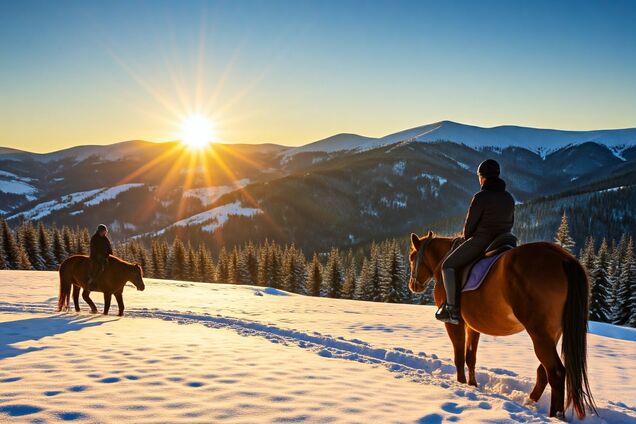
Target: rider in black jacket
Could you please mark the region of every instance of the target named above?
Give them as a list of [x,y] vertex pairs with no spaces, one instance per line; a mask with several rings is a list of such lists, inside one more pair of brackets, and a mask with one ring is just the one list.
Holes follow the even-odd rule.
[[90,257],[91,263],[89,279],[87,285],[87,289],[90,291],[98,277],[105,269],[108,262],[108,257],[113,254],[112,246],[108,237],[108,230],[106,226],[100,223],[95,233],[91,238],[90,243]]
[[514,211],[515,201],[511,194],[505,190],[507,184],[499,177],[500,167],[496,161],[490,159],[481,163],[478,168],[481,191],[475,194],[472,200],[465,222],[463,234],[465,241],[446,258],[442,265],[442,274],[446,295],[446,301],[435,317],[440,320],[449,323],[458,324],[460,320],[460,312],[457,304],[459,287],[456,275],[466,266],[483,254],[488,245],[499,235],[511,231],[514,221]]

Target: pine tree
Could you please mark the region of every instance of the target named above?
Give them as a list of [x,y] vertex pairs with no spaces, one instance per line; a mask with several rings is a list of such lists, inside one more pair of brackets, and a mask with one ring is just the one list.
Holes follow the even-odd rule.
[[630,304],[630,298],[636,287],[636,260],[633,239],[630,238],[626,245],[620,266],[620,274],[615,285],[615,293],[612,306],[612,323],[619,325],[623,325],[628,324],[631,315]]
[[306,286],[306,292],[308,295],[317,297],[320,296],[320,292],[322,285],[322,271],[320,262],[315,252],[312,258],[307,267],[307,274],[305,286]]
[[193,249],[189,242],[186,250],[187,252],[187,264],[186,268],[187,272],[186,279],[189,281],[199,281],[199,274],[200,274],[198,269],[199,263],[197,256],[197,252]]
[[373,243],[370,249],[369,257],[364,259],[359,281],[358,288],[357,299],[362,300],[381,302],[385,300],[390,279],[386,267],[383,263],[380,252],[381,248],[378,244]]
[[62,240],[65,250],[69,256],[76,254],[76,243],[74,243],[74,237],[70,228],[65,225],[62,230]]
[[580,256],[580,262],[583,266],[588,274],[588,278],[592,279],[591,278],[591,273],[594,267],[595,253],[595,242],[593,237],[589,236],[586,240],[584,247],[581,251]]
[[209,250],[202,244],[199,246],[198,257],[198,264],[199,280],[205,282],[214,282],[214,267]]
[[341,296],[344,277],[341,264],[340,253],[336,248],[333,248],[329,254],[326,265],[323,270],[323,277],[321,292],[321,297],[340,298]]
[[283,289],[294,293],[305,294],[306,266],[306,261],[303,254],[292,245],[292,246],[288,248],[284,255],[282,277]]
[[69,254],[68,253],[65,248],[59,228],[54,228],[53,233],[53,241],[52,246],[53,256],[54,260],[58,266],[64,261]]
[[560,224],[555,237],[555,242],[569,252],[573,252],[574,246],[575,248],[575,243],[571,236],[570,237],[568,219],[564,209]]
[[608,303],[608,297],[610,294],[610,288],[608,278],[608,248],[606,240],[603,240],[596,256],[591,274],[590,309],[590,320],[602,322],[609,322],[610,314],[610,309]]
[[215,281],[217,282],[226,284],[229,283],[229,256],[225,247],[222,247],[220,251],[216,268],[216,272]]
[[6,267],[9,269],[20,269],[22,261],[20,249],[8,224],[5,219],[1,219],[0,225],[2,226],[2,239],[3,249],[5,257]]
[[155,278],[166,278],[164,257],[163,256],[161,244],[156,240],[152,240],[151,245],[151,253],[152,271],[151,275]]
[[39,255],[42,260],[43,269],[52,270],[56,269],[53,256],[52,247],[48,231],[41,221],[38,226],[38,237]]
[[353,299],[356,291],[357,277],[357,273],[355,261],[351,260],[348,267],[346,268],[342,290],[342,298],[347,299]]
[[180,280],[184,280],[187,273],[186,253],[184,245],[178,237],[175,237],[172,247],[170,256],[169,267],[168,272],[171,279]]
[[40,256],[40,248],[38,244],[38,238],[35,229],[30,221],[24,221],[20,227],[21,241],[21,246],[27,255],[31,267],[37,270],[45,270],[44,262]]
[[387,278],[387,285],[385,289],[385,296],[384,301],[391,303],[400,303],[405,301],[408,297],[408,291],[404,258],[396,241],[387,244],[385,262]]

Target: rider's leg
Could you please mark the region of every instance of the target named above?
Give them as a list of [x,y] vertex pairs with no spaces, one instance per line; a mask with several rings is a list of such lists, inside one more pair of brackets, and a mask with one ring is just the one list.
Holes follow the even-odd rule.
[[461,289],[457,274],[466,266],[480,255],[487,246],[488,242],[477,238],[470,238],[463,243],[448,256],[444,261],[442,265],[442,274],[443,282],[446,293],[446,303],[436,316],[440,320],[454,324],[458,323],[460,317],[458,303],[458,296]]

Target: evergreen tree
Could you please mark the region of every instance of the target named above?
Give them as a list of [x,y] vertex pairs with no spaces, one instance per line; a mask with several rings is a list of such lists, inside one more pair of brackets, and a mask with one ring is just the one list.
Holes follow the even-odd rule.
[[43,268],[47,270],[54,270],[56,267],[54,262],[52,247],[48,231],[41,221],[38,226],[38,237],[39,255],[42,260]]
[[329,254],[326,265],[323,270],[323,277],[321,292],[321,297],[340,298],[341,296],[344,277],[341,264],[340,253],[336,248],[333,248]]
[[568,251],[572,253],[575,246],[575,242],[570,235],[569,228],[568,218],[564,209],[561,222],[558,228],[555,238],[555,242],[562,247]]
[[74,237],[70,228],[65,225],[62,229],[62,240],[65,250],[69,256],[76,254],[76,243],[74,243]]
[[30,221],[24,221],[20,227],[21,238],[21,246],[27,255],[31,267],[36,270],[45,270],[44,262],[40,256],[40,248],[38,244],[38,237],[35,229]]
[[212,260],[211,255],[208,249],[202,244],[199,246],[198,257],[198,263],[199,281],[208,282],[214,282],[214,266]]
[[165,266],[164,257],[162,251],[162,247],[159,241],[153,239],[151,243],[151,248],[152,276],[159,279],[166,278]]
[[409,297],[406,276],[404,257],[397,242],[393,241],[387,245],[385,262],[387,277],[388,275],[387,283],[388,283],[385,289],[385,302],[394,303],[400,303],[406,301]]
[[305,285],[307,294],[314,297],[320,296],[320,292],[322,285],[322,271],[320,262],[315,252],[312,258],[307,267],[307,276]]
[[581,251],[580,258],[580,262],[586,270],[589,278],[591,279],[591,273],[594,267],[595,255],[595,242],[593,237],[589,236],[586,240],[584,247]]
[[186,252],[183,244],[179,238],[175,237],[172,247],[171,252],[168,272],[171,279],[180,280],[184,280],[187,274]]
[[202,281],[199,279],[200,273],[198,269],[199,263],[197,256],[197,252],[193,249],[189,242],[186,250],[187,252],[187,264],[186,268],[187,272],[186,279],[189,281]]
[[348,266],[345,271],[341,297],[345,299],[353,299],[356,291],[357,277],[356,265],[354,260],[350,260]]
[[604,238],[596,256],[591,274],[590,309],[590,319],[595,321],[604,322],[609,322],[610,314],[610,309],[608,303],[608,298],[611,288],[608,279],[608,246]]
[[258,278],[258,261],[256,249],[252,242],[250,242],[245,246],[244,246],[242,254],[245,265],[247,269],[248,275],[246,284],[251,284],[249,285],[257,284]]
[[216,268],[216,274],[215,281],[217,282],[226,284],[230,282],[229,279],[229,256],[225,247],[222,247],[220,251]]
[[292,246],[288,248],[284,255],[283,263],[282,278],[283,289],[294,293],[305,294],[306,266],[306,262],[303,254],[292,245]]
[[62,238],[62,234],[58,228],[54,228],[53,233],[53,241],[52,246],[53,256],[55,261],[58,266],[65,260],[68,255],[68,253],[65,248]]
[[633,240],[631,237],[626,244],[625,250],[620,267],[620,273],[615,286],[615,294],[612,306],[612,323],[619,325],[624,325],[629,323],[631,313],[630,306],[630,298],[636,287],[636,260]]
[[362,300],[381,302],[385,300],[390,279],[385,265],[382,260],[380,252],[381,249],[379,245],[373,243],[370,249],[370,254],[368,258],[363,264],[359,279],[357,299]]
[[6,220],[0,218],[1,222],[0,221],[2,236],[2,245],[5,257],[6,267],[9,269],[20,269],[22,261],[21,254],[19,247],[14,237],[14,235],[7,223]]

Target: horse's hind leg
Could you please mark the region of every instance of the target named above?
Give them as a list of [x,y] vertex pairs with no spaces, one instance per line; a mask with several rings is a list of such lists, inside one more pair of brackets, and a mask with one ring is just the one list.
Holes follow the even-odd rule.
[[466,339],[466,362],[468,367],[469,373],[468,385],[477,386],[475,371],[476,359],[478,343],[479,343],[480,333],[466,326],[467,341]]
[[544,391],[548,382],[548,378],[545,369],[540,363],[537,369],[537,378],[536,383],[532,391],[529,396],[530,399],[535,402],[538,402]]
[[553,338],[547,335],[539,333],[540,334],[529,332],[534,345],[534,349],[537,356],[545,370],[551,389],[551,400],[549,417],[564,416],[565,375],[565,369],[556,350],[556,343]]
[[103,314],[107,316],[110,308],[112,296],[112,294],[108,292],[104,292],[104,310]]
[[91,310],[91,314],[92,312],[94,314],[98,312],[96,306],[89,296],[90,295],[90,291],[84,290],[82,292],[82,297],[86,303],[90,306]]
[[465,329],[463,323],[456,325],[446,323],[445,327],[453,345],[454,355],[454,360],[457,371],[457,380],[461,383],[466,383],[465,368]]
[[118,315],[119,317],[123,316],[124,312],[124,306],[123,295],[120,291],[120,293],[115,293],[115,297],[117,301],[119,310]]
[[75,309],[76,312],[80,312],[79,301],[80,287],[74,284],[73,287],[73,293],[72,291],[74,305]]

